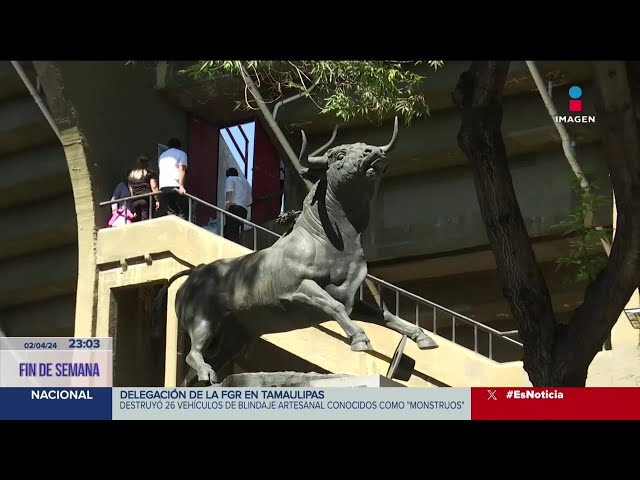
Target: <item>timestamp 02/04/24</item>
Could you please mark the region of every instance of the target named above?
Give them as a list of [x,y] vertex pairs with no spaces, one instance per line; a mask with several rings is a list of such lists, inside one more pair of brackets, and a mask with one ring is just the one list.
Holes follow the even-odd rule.
[[23,344],[23,348],[26,350],[54,350],[58,349],[62,350],[69,349],[99,349],[101,345],[100,339],[94,338],[69,338],[67,339],[62,339],[62,342],[58,340],[54,341],[28,341]]

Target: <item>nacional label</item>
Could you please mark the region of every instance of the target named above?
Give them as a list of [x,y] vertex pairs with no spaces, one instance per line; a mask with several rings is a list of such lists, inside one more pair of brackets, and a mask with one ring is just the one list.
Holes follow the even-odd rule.
[[53,389],[49,390],[43,389],[33,389],[31,392],[31,399],[34,400],[94,400],[92,389]]

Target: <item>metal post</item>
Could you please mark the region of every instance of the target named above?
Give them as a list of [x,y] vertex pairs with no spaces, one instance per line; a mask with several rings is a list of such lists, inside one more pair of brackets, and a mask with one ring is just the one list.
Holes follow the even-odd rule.
[[492,340],[493,336],[490,332],[489,334],[489,359],[492,359]]
[[191,223],[193,223],[192,214],[192,201],[191,197],[188,197],[188,221]]
[[399,291],[397,289],[395,292],[395,315],[398,317],[400,317],[399,305],[400,301]]
[[474,352],[478,353],[478,329],[477,325],[474,325]]
[[257,248],[257,228],[253,227],[253,250],[255,251],[259,250]]
[[436,307],[433,307],[433,332],[434,334],[437,333],[437,323],[436,321],[437,311]]
[[452,316],[452,342],[455,343],[456,337],[456,320],[455,316]]

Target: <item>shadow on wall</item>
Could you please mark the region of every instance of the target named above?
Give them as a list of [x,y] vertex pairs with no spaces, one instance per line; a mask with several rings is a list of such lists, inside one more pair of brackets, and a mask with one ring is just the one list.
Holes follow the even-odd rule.
[[[114,289],[111,294],[116,306],[110,329],[110,336],[114,338],[113,355],[113,385],[119,387],[131,387],[136,386],[159,387],[164,385],[165,347],[166,331],[157,339],[151,336],[151,315],[153,301],[165,281],[148,285],[139,285]],[[163,315],[166,319],[166,300],[165,302]]]

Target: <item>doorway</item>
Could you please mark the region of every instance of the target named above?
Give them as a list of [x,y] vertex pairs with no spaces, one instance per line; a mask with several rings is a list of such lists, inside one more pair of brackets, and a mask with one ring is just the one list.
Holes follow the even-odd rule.
[[[165,334],[164,329],[160,338],[155,338],[151,333],[151,321],[153,302],[165,282],[153,282],[153,283],[114,288],[111,293],[115,308],[110,323],[110,336],[114,339],[113,352],[113,387],[159,387],[164,385],[165,345]],[[166,299],[162,309],[166,319]]]
[[[254,157],[255,121],[245,123],[222,128],[219,130],[218,183],[217,187],[218,193],[217,202],[217,206],[224,209],[226,205],[226,194],[225,190],[226,172],[229,168],[235,168],[238,172],[239,176],[247,182],[253,191]],[[252,221],[252,206],[249,206],[248,211],[247,220]],[[221,219],[218,215],[218,223]],[[249,226],[245,225],[245,231]]]

